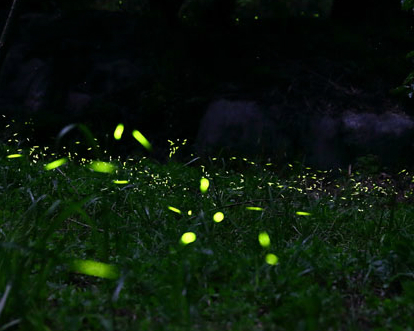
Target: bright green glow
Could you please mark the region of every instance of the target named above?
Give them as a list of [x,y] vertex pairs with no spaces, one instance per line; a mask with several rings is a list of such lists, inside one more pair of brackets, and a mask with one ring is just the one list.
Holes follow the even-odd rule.
[[178,209],[174,207],[170,206],[168,206],[168,209],[176,213],[181,214],[181,211]]
[[129,183],[128,180],[113,180],[113,183],[118,184],[128,184]]
[[262,211],[263,209],[264,208],[258,207],[246,207],[247,210]]
[[267,254],[265,258],[266,262],[271,265],[276,265],[278,262],[278,257],[274,254]]
[[312,214],[310,213],[301,211],[297,211],[299,212],[296,212],[296,215],[306,216],[310,216]]
[[7,155],[7,158],[18,158],[24,156],[21,154],[10,154],[12,155]]
[[222,221],[224,218],[224,214],[222,212],[218,212],[214,214],[213,219],[214,221],[218,223]]
[[93,161],[90,166],[90,168],[97,172],[107,173],[111,173],[115,170],[115,166],[107,162],[99,161]]
[[259,18],[257,14],[255,17],[254,15],[254,19],[257,20],[259,20],[257,19]]
[[120,124],[118,124],[114,132],[114,137],[116,140],[120,140],[122,136],[124,130],[124,126],[121,122]]
[[67,159],[65,158],[61,158],[45,165],[45,170],[50,170],[58,167],[66,163],[67,161]]
[[188,214],[187,212],[188,216],[190,216],[192,215],[192,210],[188,210]]
[[137,130],[133,130],[132,134],[135,139],[140,143],[148,150],[152,150],[152,147],[148,140]]
[[200,191],[203,193],[207,192],[209,185],[209,180],[205,178],[201,178],[200,183]]
[[262,247],[269,247],[270,245],[270,239],[268,234],[266,233],[268,232],[261,232],[258,236],[258,238],[259,242]]
[[117,267],[104,263],[94,261],[90,260],[74,260],[72,263],[72,270],[83,274],[93,276],[110,279],[114,279],[118,278],[118,272]]
[[192,232],[187,232],[182,235],[180,242],[181,243],[185,245],[189,244],[195,241],[196,239],[196,235]]

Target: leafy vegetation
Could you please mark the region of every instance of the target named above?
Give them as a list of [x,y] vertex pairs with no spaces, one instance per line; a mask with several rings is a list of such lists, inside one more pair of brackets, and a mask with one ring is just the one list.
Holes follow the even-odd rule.
[[[414,87],[414,71],[411,71],[404,81],[402,85],[396,88],[393,92],[396,94],[403,94],[407,95],[410,99],[413,97]],[[414,11],[414,1],[412,0],[401,0],[402,8],[403,10],[410,11]],[[414,51],[412,51],[407,54],[407,59],[412,61],[412,60],[414,56]]]
[[[410,330],[413,324],[414,270],[413,239],[413,174],[406,170],[391,174],[381,169],[373,156],[361,157],[356,165],[338,173],[313,170],[298,163],[283,165],[237,158],[202,160],[194,156],[186,163],[176,162],[177,144],[172,143],[168,161],[164,164],[144,156],[147,150],[155,149],[139,130],[132,133],[143,152],[123,159],[99,154],[99,147],[86,126],[71,125],[62,130],[59,137],[62,141],[77,130],[79,141],[57,150],[43,146],[28,146],[10,126],[3,130],[3,142],[0,146],[0,330],[290,330]],[[115,128],[114,139],[122,141],[123,127],[119,125]],[[83,154],[75,152],[79,145],[84,145]]]
[[[339,176],[291,164],[284,168],[270,163],[261,164],[241,159],[211,159],[203,164],[196,158],[185,165],[174,161],[174,154],[166,165],[144,157],[73,162],[73,155],[53,154],[45,146],[22,150],[10,127],[0,152],[0,280],[0,330],[240,330],[409,330],[414,321],[412,317],[414,290],[412,175],[406,169],[393,176],[382,172],[365,159],[361,160],[359,171],[350,168]],[[123,136],[120,125],[113,136],[118,140]],[[149,147],[142,134],[139,140]]]

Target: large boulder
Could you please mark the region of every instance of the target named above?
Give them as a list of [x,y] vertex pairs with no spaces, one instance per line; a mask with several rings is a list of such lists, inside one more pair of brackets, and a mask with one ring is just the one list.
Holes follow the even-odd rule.
[[285,157],[291,155],[295,142],[290,133],[287,124],[289,120],[283,118],[283,114],[275,110],[272,118],[261,109],[257,102],[246,100],[235,100],[219,99],[210,104],[201,122],[195,145],[196,151],[202,155],[224,154],[226,155],[235,154],[247,156],[270,155],[281,157]]
[[313,116],[309,122],[308,130],[302,143],[305,151],[305,162],[309,165],[321,169],[330,169],[344,166],[350,159],[346,149],[344,141],[341,138],[342,124],[340,119],[327,115],[323,115],[319,116]]
[[241,156],[257,157],[261,156],[292,161],[296,157],[307,165],[320,169],[329,169],[343,167],[356,162],[357,158],[371,154],[377,156],[381,164],[385,166],[399,166],[408,165],[412,160],[414,129],[414,119],[403,113],[385,112],[381,114],[348,112],[336,115],[328,114],[317,114],[309,115],[297,113],[285,113],[278,107],[270,107],[266,108],[253,101],[219,99],[210,104],[201,122],[195,146],[196,151],[202,156],[214,156],[225,151],[227,156],[232,153]]
[[53,89],[52,70],[51,59],[42,59],[37,57],[29,58],[25,57],[27,47],[21,44],[12,47],[6,58],[4,68],[1,73],[0,78],[0,98],[2,106],[2,111],[10,112],[17,109],[22,108],[30,114],[49,107],[51,101]]
[[414,137],[414,120],[406,114],[387,111],[381,114],[348,111],[341,115],[327,115],[320,117],[313,117],[310,123],[309,137],[304,144],[309,164],[322,169],[337,167],[343,167],[354,162],[360,157],[371,155],[376,155],[381,165],[390,167],[401,166],[408,166],[413,160],[412,156]]
[[[110,13],[91,11],[64,16],[50,14],[30,13],[22,15],[17,22],[18,29],[0,72],[0,112],[16,119],[25,121],[30,117],[44,123],[34,123],[41,128],[35,133],[40,136],[47,126],[52,135],[66,124],[76,121],[96,124],[96,129],[100,129],[109,122],[111,126],[115,125],[114,121],[126,121],[131,118],[124,115],[136,113],[140,93],[151,88],[150,67],[145,61],[144,46],[138,43],[139,36],[136,18],[118,13]],[[122,32],[122,38],[118,35]]]
[[343,128],[343,138],[346,145],[350,147],[353,152],[355,157],[363,156],[367,154],[377,155],[380,159],[381,163],[386,165],[403,164],[408,164],[412,161],[412,157],[414,142],[414,119],[406,114],[387,111],[381,114],[347,112],[342,116],[341,121]]

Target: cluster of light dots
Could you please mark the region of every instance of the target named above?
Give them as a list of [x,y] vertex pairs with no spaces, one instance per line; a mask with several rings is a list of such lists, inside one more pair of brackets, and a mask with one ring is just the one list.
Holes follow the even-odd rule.
[[[174,142],[170,140],[166,140],[170,143],[170,149],[169,158],[173,158],[171,157],[177,152],[180,147],[179,148],[180,140],[181,139],[177,139],[177,142]],[[182,146],[186,145],[187,141],[185,138],[181,144]]]
[[[303,176],[298,176],[298,180],[294,181],[292,186],[280,183],[267,182],[269,188],[274,185],[277,188],[285,190],[295,190],[302,194],[306,194],[306,191],[322,191],[322,182],[324,178],[319,177],[314,173],[308,173]],[[115,266],[93,261],[74,260],[72,267],[74,271],[94,276],[106,278],[116,278],[118,273]],[[353,185],[354,192],[350,194],[351,198],[370,191],[375,190],[383,194],[388,194],[384,188],[373,183],[368,183],[372,187],[363,186],[361,182],[357,182],[352,176],[349,180]],[[117,167],[108,162],[98,161],[89,162],[89,168],[95,172],[108,173],[117,172]],[[144,171],[138,171],[152,178],[155,186],[163,185],[167,186],[173,179],[169,176],[162,178],[158,175],[151,174],[149,167],[145,167]],[[230,182],[231,191],[242,194],[245,187],[245,181],[242,174],[238,174],[240,177]],[[132,130],[132,136],[145,148],[151,152],[152,147],[148,140],[137,130]],[[48,171],[55,169],[67,163],[69,158],[60,158],[45,165],[44,169]],[[196,241],[196,234],[193,232],[186,232],[181,237],[179,242],[183,245],[187,245]],[[259,243],[262,247],[267,249],[271,244],[269,235],[265,232],[261,232],[258,236]],[[202,194],[207,194],[211,182],[205,177],[201,177],[199,189]],[[114,139],[121,140],[124,130],[124,124],[118,124],[114,132]],[[266,263],[274,266],[278,263],[277,255],[269,253],[265,258]],[[222,222],[225,218],[223,212],[216,212],[213,216],[213,220],[216,224]],[[23,157],[22,151],[20,148],[18,153],[6,155],[8,159],[15,159]],[[35,159],[39,158],[35,151],[40,147],[34,145],[29,154]],[[172,206],[168,206],[169,210],[180,215],[183,214],[180,209]],[[245,210],[256,211],[263,211],[263,207],[249,206]],[[112,180],[114,184],[124,185],[130,182],[127,180]],[[303,211],[297,211],[295,215],[302,216],[311,216],[311,213]],[[251,165],[255,165],[255,162],[249,162],[246,158],[242,158],[243,161]],[[253,178],[263,183],[264,179],[253,175]],[[170,141],[171,146],[175,146],[170,156],[175,153],[177,147]],[[399,174],[408,174],[407,170],[402,170]],[[318,171],[319,174],[326,175],[327,171]],[[233,175],[227,171],[224,173],[228,176]],[[258,189],[263,189],[265,186],[258,185]],[[187,215],[192,215],[192,211],[188,210]],[[293,170],[292,164],[288,164],[289,168]],[[266,163],[266,166],[272,166],[272,163]],[[201,166],[204,173],[207,174],[203,166]],[[122,168],[126,169],[125,161]],[[236,160],[235,156],[229,160]],[[345,197],[336,197],[345,200]],[[298,187],[304,185],[304,189]],[[339,184],[335,186],[339,189]],[[146,159],[142,158],[140,162]],[[306,170],[312,170],[307,167]],[[330,193],[324,190],[324,193]]]

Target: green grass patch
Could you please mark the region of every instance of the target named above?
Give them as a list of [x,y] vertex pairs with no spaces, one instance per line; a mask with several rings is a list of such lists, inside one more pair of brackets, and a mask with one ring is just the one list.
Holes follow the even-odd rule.
[[334,330],[408,330],[414,322],[411,312],[414,307],[414,259],[412,187],[413,177],[407,170],[394,175],[377,172],[359,173],[348,170],[339,177],[294,164],[283,167],[240,159],[211,159],[207,166],[196,159],[187,165],[172,161],[161,164],[144,157],[119,160],[72,162],[69,156],[52,155],[43,147],[20,150],[17,142],[10,141],[0,147],[0,330]]

